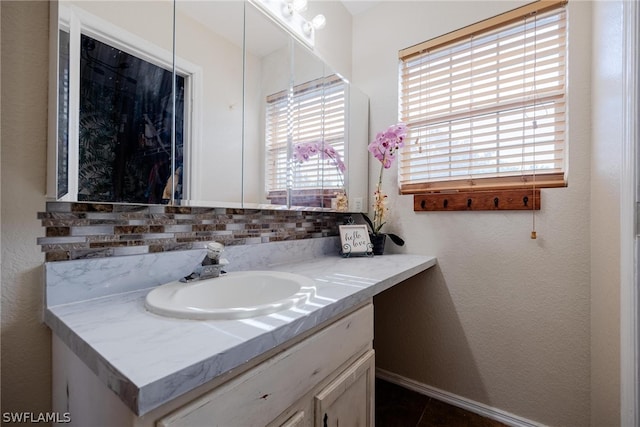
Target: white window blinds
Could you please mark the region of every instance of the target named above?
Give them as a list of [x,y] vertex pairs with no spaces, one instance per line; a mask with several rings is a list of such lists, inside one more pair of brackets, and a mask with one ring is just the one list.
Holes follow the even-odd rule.
[[400,52],[400,116],[409,129],[405,147],[401,151],[398,174],[401,193],[461,189],[476,189],[564,185],[566,54],[566,11],[561,2],[553,2],[553,9],[544,11],[526,9],[494,18],[477,28],[463,29],[465,35],[450,34]]
[[289,148],[301,143],[323,142],[325,146],[331,146],[339,154],[340,158],[344,158],[345,133],[345,85],[343,80],[334,75],[296,86],[288,93],[284,91],[267,97],[266,114],[266,188],[267,194],[288,189],[294,190],[344,188],[344,177],[335,162],[327,159],[320,155],[316,155],[301,163],[288,160],[291,156]]

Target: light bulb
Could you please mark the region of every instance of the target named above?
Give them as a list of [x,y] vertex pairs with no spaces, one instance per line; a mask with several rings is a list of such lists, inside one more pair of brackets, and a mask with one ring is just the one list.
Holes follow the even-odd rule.
[[305,21],[302,26],[304,33],[309,37],[313,32],[315,30],[324,28],[326,24],[326,19],[323,14],[319,14],[314,17],[311,21]]
[[324,15],[320,14],[314,17],[311,22],[314,29],[318,30],[324,28],[326,24],[326,19]]

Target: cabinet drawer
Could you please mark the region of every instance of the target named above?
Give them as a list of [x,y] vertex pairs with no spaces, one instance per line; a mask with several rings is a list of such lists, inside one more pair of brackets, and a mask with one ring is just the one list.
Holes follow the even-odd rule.
[[195,400],[158,421],[157,425],[161,427],[196,426],[245,427],[266,425],[286,409],[354,355],[365,348],[370,348],[373,337],[373,308],[370,304],[339,320],[299,343]]

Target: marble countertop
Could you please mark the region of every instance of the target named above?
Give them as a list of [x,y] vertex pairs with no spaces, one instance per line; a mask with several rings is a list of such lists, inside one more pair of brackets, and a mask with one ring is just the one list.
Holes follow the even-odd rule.
[[435,265],[435,257],[401,254],[392,254],[379,257],[345,258],[335,255],[327,255],[308,260],[262,268],[301,274],[314,280],[317,287],[317,295],[305,304],[284,311],[248,319],[204,321],[174,319],[153,314],[144,309],[144,299],[150,288],[133,290],[86,300],[50,305],[45,309],[45,322],[102,381],[117,394],[135,414],[142,415],[287,341],[325,321],[330,319],[410,277]]

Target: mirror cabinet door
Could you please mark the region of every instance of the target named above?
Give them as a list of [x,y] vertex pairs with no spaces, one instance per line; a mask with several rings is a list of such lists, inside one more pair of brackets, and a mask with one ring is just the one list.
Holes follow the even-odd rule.
[[54,121],[53,140],[58,142],[56,149],[55,175],[57,187],[48,191],[59,199],[73,201],[160,203],[173,197],[172,191],[165,189],[174,161],[173,138],[174,132],[173,109],[173,34],[165,30],[173,26],[173,8],[170,3],[118,2],[116,8],[113,2],[101,1],[65,1],[57,3],[57,25],[52,27],[59,52],[58,63],[53,80],[59,82],[56,102],[51,106],[58,114]]
[[249,207],[263,206],[288,207],[287,194],[289,147],[287,118],[289,90],[292,72],[290,54],[292,41],[285,31],[248,2],[245,8],[245,33],[244,110],[245,114],[244,131],[244,206]]
[[[213,202],[226,206],[241,206],[243,174],[242,162],[243,150],[243,56],[244,2],[232,1],[199,1],[181,0],[176,2],[175,47],[176,75],[185,79],[185,88],[184,133],[176,138],[177,150],[185,155],[178,158],[183,160],[177,167],[184,167],[183,178],[185,187],[183,204],[206,205]],[[179,142],[185,139],[184,150],[180,150]]]
[[[332,208],[338,192],[345,192],[346,170],[345,154],[347,83],[335,73],[316,55],[294,37],[286,34],[259,10],[254,7],[247,7],[246,43],[247,57],[246,64],[251,65],[256,47],[264,45],[270,31],[260,25],[274,28],[281,39],[268,50],[269,54],[261,56],[261,90],[255,102],[245,102],[246,111],[259,111],[263,118],[263,125],[256,135],[257,148],[263,152],[261,165],[264,181],[261,204],[280,205],[296,209]],[[251,87],[257,73],[248,67],[245,76],[245,88]],[[259,151],[250,149],[249,138],[245,138],[245,158]],[[255,129],[245,127],[245,135],[252,135]],[[260,169],[247,166],[245,161],[245,171]],[[251,110],[255,104],[258,108]]]
[[304,46],[298,43],[292,48],[293,75],[290,100],[292,113],[290,119],[292,125],[291,146],[292,144],[290,199],[291,207],[331,208],[332,191],[344,188],[344,121],[345,83],[337,76],[315,55]]

